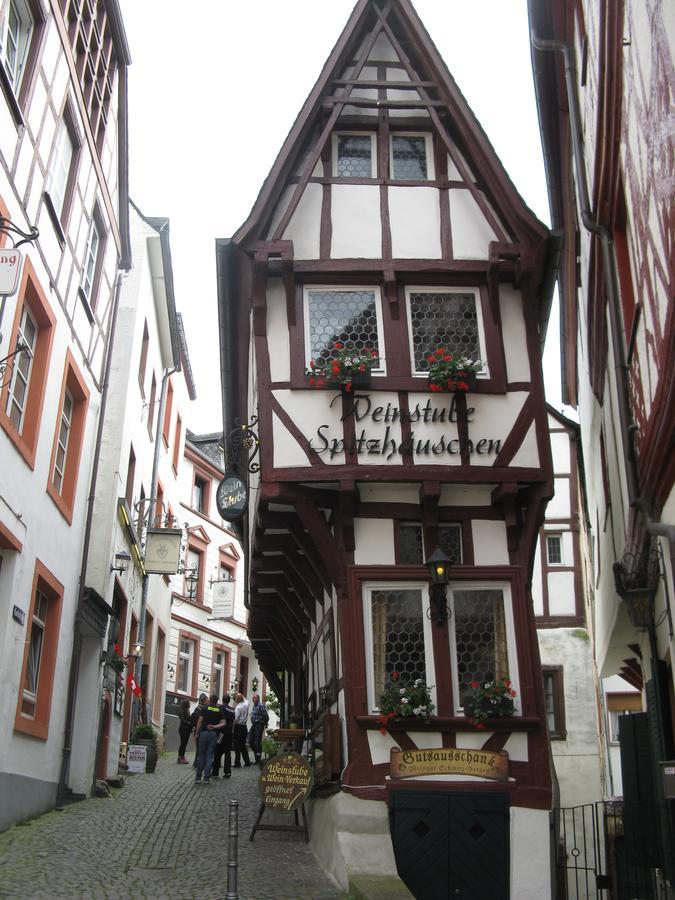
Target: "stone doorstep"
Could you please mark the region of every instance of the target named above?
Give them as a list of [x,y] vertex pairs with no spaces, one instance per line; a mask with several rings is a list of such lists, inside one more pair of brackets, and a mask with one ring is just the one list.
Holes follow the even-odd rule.
[[353,900],[414,900],[413,896],[402,881],[397,876],[389,875],[376,875],[354,874],[349,879],[348,895]]

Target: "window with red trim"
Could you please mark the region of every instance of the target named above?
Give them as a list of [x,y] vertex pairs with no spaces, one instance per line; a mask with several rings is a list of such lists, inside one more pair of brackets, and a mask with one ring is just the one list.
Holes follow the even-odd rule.
[[48,493],[66,519],[71,523],[88,405],[89,392],[70,352],[67,351],[65,370],[51,460],[50,477],[47,487]]
[[174,471],[177,473],[179,461],[179,455],[181,438],[182,424],[182,419],[179,413],[177,416],[175,430],[172,463]]
[[149,336],[147,322],[145,322],[144,326],[139,364],[138,377],[139,384],[142,396],[145,397],[145,381],[149,343]]
[[210,508],[210,497],[211,479],[195,469],[193,477],[192,507],[208,517]]
[[154,431],[153,427],[154,423],[154,417],[156,398],[156,379],[154,371],[152,374],[151,387],[147,413],[147,427],[150,440],[153,440],[154,436]]
[[173,388],[170,378],[167,387],[166,402],[162,430],[163,438],[166,446],[168,447],[173,403]]
[[64,588],[39,560],[36,562],[31,601],[27,619],[25,643],[14,729],[34,737],[46,740],[48,736],[49,722],[63,592]]
[[24,272],[9,345],[12,351],[21,345],[29,348],[13,358],[11,375],[4,385],[0,399],[0,423],[29,466],[33,469],[41,418],[55,323],[55,319],[30,260],[26,258],[24,264]]

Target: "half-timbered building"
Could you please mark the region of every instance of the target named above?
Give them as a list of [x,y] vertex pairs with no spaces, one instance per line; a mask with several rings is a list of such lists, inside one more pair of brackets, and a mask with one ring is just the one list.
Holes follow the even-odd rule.
[[[460,890],[468,896],[549,897],[549,814],[552,802],[545,708],[530,585],[534,554],[553,480],[540,360],[557,245],[518,194],[409,1],[359,1],[267,176],[250,216],[232,238],[216,243],[225,434],[239,423],[252,425],[260,441],[260,469],[240,463],[239,474],[248,477],[249,505],[241,526],[248,574],[249,635],[264,672],[283,699],[284,716],[303,715],[313,752],[317,793],[311,809],[312,840],[318,853],[343,884],[352,872],[398,873],[418,898]],[[467,710],[472,682],[481,684],[508,678],[515,693],[513,713],[474,724]],[[434,710],[420,702],[411,716],[383,718],[383,696],[408,683],[428,694]],[[464,373],[430,382],[431,365],[459,358],[476,362],[475,385]],[[447,591],[430,588],[426,561],[438,549],[451,567]],[[505,765],[497,779],[490,766]]]

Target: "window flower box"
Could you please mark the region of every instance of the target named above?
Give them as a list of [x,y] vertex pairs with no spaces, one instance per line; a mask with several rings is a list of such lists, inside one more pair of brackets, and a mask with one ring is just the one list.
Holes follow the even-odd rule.
[[305,371],[309,378],[309,385],[314,388],[320,389],[338,388],[350,393],[354,387],[362,387],[370,384],[371,370],[380,366],[380,360],[377,350],[367,348],[363,350],[348,346],[341,342],[336,341],[330,350],[324,351],[325,355],[318,360],[311,360],[309,366]]
[[511,681],[505,677],[486,682],[471,681],[463,697],[463,706],[465,715],[471,724],[478,729],[485,729],[485,721],[489,718],[499,718],[512,716],[514,712],[514,700],[516,693],[511,686]]
[[426,356],[429,367],[428,379],[430,392],[465,392],[476,389],[477,375],[483,368],[483,363],[479,360],[474,360],[449,352],[443,347],[439,347],[436,351]]

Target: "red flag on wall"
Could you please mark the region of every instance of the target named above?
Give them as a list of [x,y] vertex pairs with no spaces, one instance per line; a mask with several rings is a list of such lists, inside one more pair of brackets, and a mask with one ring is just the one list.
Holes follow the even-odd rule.
[[140,697],[141,693],[142,693],[141,688],[136,681],[132,672],[130,670],[127,681],[127,685],[135,696]]

